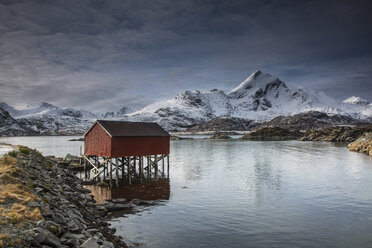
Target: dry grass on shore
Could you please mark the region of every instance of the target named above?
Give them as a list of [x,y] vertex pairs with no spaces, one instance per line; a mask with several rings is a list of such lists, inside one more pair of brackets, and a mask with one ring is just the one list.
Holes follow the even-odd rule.
[[[31,188],[27,187],[27,182],[22,181],[22,175],[24,175],[25,171],[17,165],[17,158],[16,158],[18,151],[14,151],[0,158],[0,225],[2,232],[0,235],[0,247],[17,246],[18,238],[12,237],[12,233],[7,233],[7,231],[17,228],[21,228],[28,223],[35,223],[43,218],[39,208],[31,207],[27,205],[28,202],[39,201],[38,197],[31,192]],[[24,149],[23,154],[26,153]]]

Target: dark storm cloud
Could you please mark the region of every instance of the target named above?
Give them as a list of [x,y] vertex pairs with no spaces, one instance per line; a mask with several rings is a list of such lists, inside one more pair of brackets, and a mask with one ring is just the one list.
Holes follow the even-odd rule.
[[210,89],[215,87],[230,90],[257,69],[276,75],[294,87],[302,86],[327,93],[340,99],[356,94],[372,101],[372,54],[370,46],[372,39],[371,5],[370,1],[187,1],[168,1],[164,0],[146,1],[74,1],[70,0],[50,1],[44,0],[0,1],[0,100],[19,106],[32,101],[43,100],[62,106],[72,106],[101,111],[116,110],[124,105],[139,106],[173,95],[185,89]]

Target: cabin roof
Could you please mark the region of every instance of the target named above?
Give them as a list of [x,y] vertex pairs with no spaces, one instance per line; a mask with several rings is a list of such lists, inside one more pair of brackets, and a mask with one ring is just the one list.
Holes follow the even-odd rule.
[[95,124],[86,132],[84,136],[93,128],[96,123],[100,124],[103,128],[111,137],[136,136],[169,136],[171,135],[158,124],[154,122],[133,122],[123,121],[101,120],[97,120]]

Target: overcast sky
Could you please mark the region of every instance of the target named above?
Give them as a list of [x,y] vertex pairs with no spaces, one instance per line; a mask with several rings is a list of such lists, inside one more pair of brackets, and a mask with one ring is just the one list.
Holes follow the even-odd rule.
[[324,92],[338,99],[344,99],[352,95],[357,95],[372,101],[372,1],[280,1],[276,0],[238,1],[137,0],[133,1],[108,0],[0,0],[0,100],[19,108],[35,101],[46,101],[59,106],[79,108],[96,111],[116,111],[123,106],[143,106],[154,101],[168,98],[185,90],[206,90],[217,88],[230,91],[257,69],[277,76],[293,88],[302,87]]

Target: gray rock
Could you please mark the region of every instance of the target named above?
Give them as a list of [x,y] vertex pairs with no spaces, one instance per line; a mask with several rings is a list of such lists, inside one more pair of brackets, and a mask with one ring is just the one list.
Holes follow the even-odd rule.
[[54,221],[60,224],[65,225],[66,225],[66,221],[67,223],[66,219],[61,213],[57,212],[56,212],[54,217]]
[[96,238],[94,237],[92,237],[88,239],[79,247],[84,248],[100,248],[100,244],[98,243]]
[[98,232],[98,230],[96,229],[89,229],[85,231],[89,232],[87,233],[94,234]]
[[109,204],[105,204],[105,208],[109,211],[111,212],[112,211],[118,211],[132,208],[126,204],[121,204],[107,203]]
[[69,231],[74,232],[80,231],[80,227],[79,226],[74,220],[71,220],[67,223],[67,227]]
[[107,209],[103,206],[96,206],[96,210],[100,212],[107,212]]
[[158,201],[148,201],[136,199],[134,199],[129,203],[132,204],[143,206],[157,205],[158,203]]
[[33,237],[34,240],[38,243],[39,243],[39,244],[44,242],[46,238],[46,236],[42,233],[36,233]]
[[[34,236],[35,241],[40,240],[38,243],[45,245],[47,245],[53,247],[60,247],[61,245],[61,244],[58,238],[53,234],[49,231],[40,227],[36,227],[36,228],[32,230],[36,233]],[[37,235],[38,234],[40,235]]]
[[44,189],[39,187],[36,187],[35,190],[36,193],[38,194],[44,191]]
[[110,248],[114,248],[114,247],[113,243],[106,241],[104,241],[103,244],[104,247]]
[[71,234],[71,238],[72,237],[79,240],[80,239],[85,239],[86,238],[85,235],[81,234]]
[[116,203],[125,203],[126,201],[126,199],[124,198],[118,198],[114,199],[110,199],[111,202]]
[[36,226],[41,228],[46,229],[55,235],[58,236],[62,235],[65,231],[60,225],[52,221],[48,221],[42,220],[38,222]]

